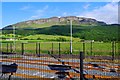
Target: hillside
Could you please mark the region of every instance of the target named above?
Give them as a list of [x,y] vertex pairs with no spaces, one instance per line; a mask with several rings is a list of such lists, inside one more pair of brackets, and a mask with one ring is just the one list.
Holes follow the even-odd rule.
[[98,21],[94,19],[81,17],[72,16],[68,16],[66,17],[59,17],[61,18],[56,17],[46,18],[42,19],[32,20],[21,22],[11,25],[9,25],[3,28],[4,29],[12,29],[13,27],[13,26],[17,29],[24,29],[22,28],[27,29],[31,29],[42,28],[49,27],[55,25],[67,25],[65,24],[69,25],[70,24],[70,20],[72,20],[74,26],[75,25],[90,25],[94,26],[99,25],[106,25],[106,23],[99,21]]
[[16,35],[20,35],[25,37],[26,38],[30,38],[27,36],[36,35],[46,35],[47,38],[47,35],[52,35],[56,36],[54,35],[61,36],[70,36],[70,22],[68,22],[68,20],[72,20],[73,22],[73,37],[76,38],[84,39],[89,40],[104,41],[108,41],[117,40],[118,38],[118,29],[119,25],[117,24],[109,25],[103,22],[98,21],[94,19],[89,18],[85,18],[72,16],[67,16],[69,17],[60,17],[62,18],[55,17],[43,19],[32,20],[28,21],[22,22],[15,24],[7,26],[2,29],[2,33],[5,35],[8,34],[12,34],[13,32],[13,27],[14,25],[15,33]]

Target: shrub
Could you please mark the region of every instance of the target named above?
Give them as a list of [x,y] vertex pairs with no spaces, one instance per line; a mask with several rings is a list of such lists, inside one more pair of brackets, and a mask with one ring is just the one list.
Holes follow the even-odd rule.
[[28,38],[24,38],[23,40],[30,40]]
[[41,38],[37,38],[37,40],[41,40]]
[[66,38],[60,37],[55,40],[59,41],[67,41]]

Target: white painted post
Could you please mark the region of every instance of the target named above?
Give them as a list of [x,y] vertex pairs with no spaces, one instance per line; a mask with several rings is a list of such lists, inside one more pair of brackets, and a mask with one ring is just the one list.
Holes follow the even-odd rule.
[[70,52],[72,55],[72,20],[70,20],[70,33],[71,37],[70,44]]

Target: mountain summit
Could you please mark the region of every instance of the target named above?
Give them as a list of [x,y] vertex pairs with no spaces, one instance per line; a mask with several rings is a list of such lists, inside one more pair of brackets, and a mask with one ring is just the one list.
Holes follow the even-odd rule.
[[77,23],[78,24],[94,24],[92,23],[97,24],[106,24],[103,22],[101,22],[94,19],[81,17],[72,16],[68,16],[66,17],[60,17],[60,18],[58,17],[54,17],[41,19],[33,20],[25,21],[25,23],[30,24],[31,23],[38,24],[51,23],[55,22],[56,23],[60,23],[68,21],[67,22],[70,20],[72,20],[72,21]]
[[94,19],[90,18],[81,17],[73,16],[67,16],[65,17],[57,17],[45,18],[41,19],[31,20],[26,21],[17,23],[12,25],[7,26],[4,28],[2,29],[10,29],[14,26],[17,28],[15,29],[24,28],[31,28],[29,29],[33,28],[32,29],[38,28],[49,27],[55,25],[69,25],[70,22],[68,21],[72,20],[74,26],[75,25],[106,25],[106,23],[104,22],[98,21]]

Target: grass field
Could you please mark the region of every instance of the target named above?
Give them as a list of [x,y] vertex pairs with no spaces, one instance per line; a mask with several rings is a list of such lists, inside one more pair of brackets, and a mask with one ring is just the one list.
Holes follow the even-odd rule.
[[[49,41],[47,42],[52,41],[70,41],[70,36],[66,36],[52,35],[47,35],[43,34],[35,35],[23,36],[19,35],[9,34],[3,35],[2,33],[1,37],[5,39],[14,39],[15,36],[16,39],[25,40],[27,40],[31,42],[31,41],[35,42],[41,40],[42,42],[46,41],[44,42]],[[75,37],[71,38],[73,39],[73,42],[78,42],[82,39],[77,38],[73,38]],[[4,39],[3,42],[5,42]],[[8,42],[9,42],[9,41],[8,40]],[[18,40],[18,42],[19,42],[19,41]],[[25,41],[23,41],[23,42],[24,42]]]
[[[2,51],[5,52],[7,51],[7,42],[8,44],[8,52],[12,51],[10,49],[10,43],[12,44],[12,48],[13,52],[20,53],[22,52],[21,49],[21,43],[24,43],[24,50],[25,50],[24,52],[30,54],[36,54],[36,43],[40,43],[40,53],[48,53],[48,51],[52,51],[52,49],[54,54],[58,54],[59,52],[59,48],[60,50],[61,55],[62,54],[69,54],[70,52],[70,42],[60,42],[60,49],[59,47],[59,42],[42,42],[39,40],[21,40],[14,42],[10,41],[12,42],[8,41],[3,41],[2,46]],[[93,41],[92,46],[90,42],[85,42],[85,51],[86,55],[112,55],[113,48],[112,47],[112,43],[110,42],[105,42],[107,43],[101,42],[94,42]],[[73,48],[73,54],[79,54],[80,51],[83,51],[83,42],[73,42],[72,46]],[[114,52],[116,56],[119,55],[118,52],[118,43],[116,43],[116,45],[114,47]]]

